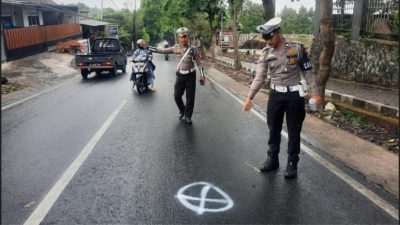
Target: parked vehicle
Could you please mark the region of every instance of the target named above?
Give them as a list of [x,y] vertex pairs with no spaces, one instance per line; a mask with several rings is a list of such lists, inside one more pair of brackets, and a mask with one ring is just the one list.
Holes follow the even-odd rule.
[[141,94],[148,90],[148,87],[147,78],[149,67],[148,69],[149,64],[148,63],[148,59],[146,55],[141,55],[132,60],[133,64],[132,69],[132,73],[135,73],[136,75],[136,85],[137,91],[140,95]]
[[79,54],[75,55],[76,68],[80,69],[83,79],[87,79],[88,75],[92,72],[94,72],[98,75],[103,71],[109,71],[113,76],[117,76],[118,69],[121,69],[124,74],[126,71],[127,61],[127,57],[124,49],[121,44],[119,40],[115,38],[99,38],[94,40],[93,46],[90,53],[84,54]]
[[229,30],[225,30],[221,32],[220,31],[220,35],[219,39],[220,43],[219,44],[222,49],[223,52],[225,52],[228,50],[226,49],[232,48],[230,49],[234,48],[233,37],[233,31]]

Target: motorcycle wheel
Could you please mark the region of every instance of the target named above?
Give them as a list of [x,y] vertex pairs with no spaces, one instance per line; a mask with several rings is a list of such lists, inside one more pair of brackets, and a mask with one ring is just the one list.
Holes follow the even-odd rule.
[[137,78],[136,83],[137,90],[138,94],[142,94],[144,93],[146,89],[146,84],[144,83],[146,83],[143,78],[143,76],[139,76],[141,77]]

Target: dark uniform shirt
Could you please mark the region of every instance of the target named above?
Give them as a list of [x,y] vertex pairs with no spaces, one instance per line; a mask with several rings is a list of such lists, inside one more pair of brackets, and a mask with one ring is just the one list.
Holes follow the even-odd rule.
[[258,62],[256,69],[256,75],[251,85],[248,96],[252,99],[261,87],[264,82],[267,75],[268,68],[270,69],[271,79],[271,84],[279,86],[292,86],[299,85],[300,79],[300,71],[301,71],[309,86],[313,95],[318,95],[318,88],[313,74],[311,69],[311,65],[307,58],[302,45],[297,43],[285,43],[285,47],[280,49],[276,49],[269,47],[264,48]]

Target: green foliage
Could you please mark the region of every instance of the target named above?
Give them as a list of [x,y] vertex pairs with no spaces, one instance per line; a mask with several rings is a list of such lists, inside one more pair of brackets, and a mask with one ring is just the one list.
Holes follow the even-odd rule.
[[251,33],[255,32],[255,27],[259,25],[263,24],[266,22],[263,17],[264,13],[264,10],[262,4],[260,4],[256,3],[251,0],[246,0],[243,5],[243,8],[239,15],[239,20],[242,25],[242,33]]
[[[220,28],[220,17],[222,11],[226,15],[226,2],[221,5],[219,0],[161,0],[157,1],[151,0],[141,0],[141,6],[136,12],[134,17],[132,12],[125,9],[121,10],[103,9],[103,20],[107,22],[118,24],[120,32],[119,37],[125,42],[132,41],[135,39],[143,38],[153,45],[163,40],[166,40],[171,43],[175,43],[175,30],[180,27],[184,26],[190,28],[192,37],[200,38],[202,46],[211,46],[212,35]],[[94,19],[99,19],[100,11],[98,8],[90,9],[90,17]],[[135,19],[135,33],[134,31],[133,22]],[[133,36],[136,32],[136,37]]]
[[282,27],[284,33],[288,34],[292,33],[301,34],[308,34],[312,32],[314,24],[314,11],[311,7],[308,11],[305,7],[301,7],[298,12],[295,9],[289,8],[285,6],[279,15],[282,19],[281,27]]
[[347,109],[342,109],[341,111],[346,119],[347,120],[351,122],[353,124],[358,126],[361,125],[365,124],[365,123],[364,119],[357,114]]
[[397,10],[393,11],[392,10],[390,17],[390,22],[392,30],[392,33],[395,34],[399,35],[400,28],[399,21],[400,23],[399,18],[399,11]]

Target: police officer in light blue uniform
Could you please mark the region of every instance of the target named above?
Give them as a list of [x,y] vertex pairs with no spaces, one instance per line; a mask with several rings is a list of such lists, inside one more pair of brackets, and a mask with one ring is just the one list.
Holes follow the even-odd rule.
[[267,108],[267,123],[270,131],[268,143],[269,147],[267,159],[260,169],[262,173],[276,170],[279,166],[279,162],[278,155],[280,151],[281,133],[284,115],[286,114],[286,122],[288,130],[288,157],[286,169],[284,174],[285,178],[295,178],[297,175],[297,164],[299,160],[300,146],[300,135],[305,115],[305,94],[306,84],[302,85],[300,73],[302,73],[307,83],[311,90],[311,95],[319,104],[320,99],[316,82],[313,74],[311,70],[311,63],[302,44],[286,42],[282,35],[282,30],[280,27],[281,19],[277,17],[270,20],[266,23],[257,27],[256,30],[263,35],[261,36],[267,44],[267,47],[263,49],[256,70],[256,76],[251,85],[249,93],[243,105],[243,111],[251,111],[251,101],[262,85],[266,77],[269,68],[271,76],[271,91],[269,97]]

